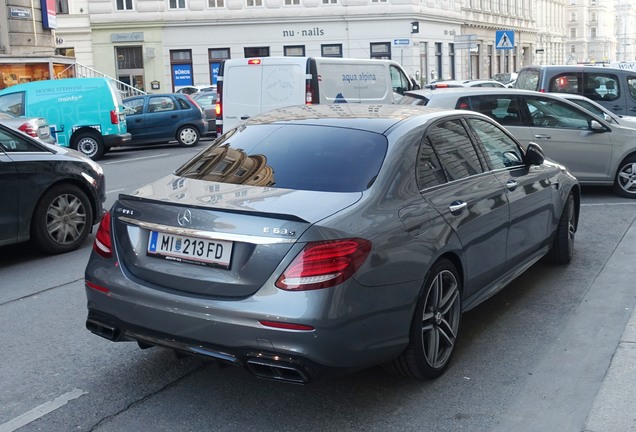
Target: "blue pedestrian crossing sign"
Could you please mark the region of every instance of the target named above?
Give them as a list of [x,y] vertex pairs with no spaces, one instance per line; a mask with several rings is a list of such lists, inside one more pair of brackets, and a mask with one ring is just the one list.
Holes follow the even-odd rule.
[[496,49],[514,49],[514,31],[510,30],[496,30],[496,36],[495,40],[496,44]]

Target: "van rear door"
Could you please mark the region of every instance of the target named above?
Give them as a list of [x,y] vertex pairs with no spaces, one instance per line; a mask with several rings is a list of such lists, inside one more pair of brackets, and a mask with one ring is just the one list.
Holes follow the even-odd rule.
[[259,113],[288,106],[304,104],[305,100],[306,65],[307,59],[287,57],[283,58],[266,57],[229,60],[225,62],[223,73],[223,91],[222,100],[223,132],[227,131],[242,121]]

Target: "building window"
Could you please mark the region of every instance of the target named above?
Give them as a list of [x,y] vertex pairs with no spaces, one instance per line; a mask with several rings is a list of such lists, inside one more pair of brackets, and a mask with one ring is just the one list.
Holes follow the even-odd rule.
[[305,46],[300,45],[298,46],[284,46],[283,48],[284,52],[284,56],[294,56],[301,57],[305,56]]
[[322,4],[325,5],[334,5],[338,4],[338,0],[322,0]]
[[590,37],[592,38],[596,38],[597,36],[597,29],[596,27],[592,27],[591,29],[590,27]]
[[595,12],[591,12],[590,17],[590,21],[593,22],[597,22],[597,13]]
[[455,79],[456,77],[455,62],[455,50],[454,43],[449,43],[449,59],[450,73],[450,77],[451,79]]
[[577,33],[576,28],[571,28],[570,31],[570,38],[574,38],[573,39],[577,37]]
[[576,12],[570,12],[570,21],[573,22],[577,21],[577,16]]
[[375,59],[391,59],[391,47],[390,42],[383,42],[379,43],[370,43],[370,58]]
[[300,0],[285,0],[284,3],[285,6],[295,6],[300,5]]
[[172,9],[185,9],[186,7],[186,1],[184,0],[169,0],[169,8]]
[[213,48],[208,50],[209,64],[211,81],[212,86],[217,84],[218,75],[221,62],[225,60],[230,58],[230,48]]
[[324,57],[343,57],[343,55],[342,44],[324,44],[322,45],[321,46],[321,56]]
[[211,8],[223,8],[224,6],[224,0],[208,0],[208,7]]
[[246,6],[249,7],[260,7],[264,4],[262,4],[262,0],[246,0]]
[[193,85],[192,50],[171,50],[170,53],[171,70],[172,76],[173,91],[180,87]]
[[435,45],[436,67],[437,67],[436,76],[431,78],[435,80],[436,79],[443,79],[443,75],[442,74],[443,70],[442,68],[443,64],[442,59],[442,43],[437,42]]
[[119,11],[133,10],[133,0],[116,0],[116,9]]
[[56,3],[56,13],[59,14],[67,14],[69,13],[68,4],[68,0],[57,0]]
[[270,56],[270,48],[268,47],[245,47],[244,50],[244,56],[245,58],[256,57],[266,57]]
[[371,3],[385,3],[388,1],[386,0],[371,0]]
[[571,45],[570,50],[571,53],[576,53],[576,45]]

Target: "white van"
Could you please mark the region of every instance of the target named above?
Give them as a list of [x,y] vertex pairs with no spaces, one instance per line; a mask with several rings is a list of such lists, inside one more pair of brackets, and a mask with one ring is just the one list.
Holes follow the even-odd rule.
[[414,85],[402,67],[396,62],[387,60],[310,57],[263,57],[226,60],[221,64],[217,82],[217,135],[223,133],[249,117],[273,109],[302,104],[364,103],[397,103],[404,92],[413,89]]

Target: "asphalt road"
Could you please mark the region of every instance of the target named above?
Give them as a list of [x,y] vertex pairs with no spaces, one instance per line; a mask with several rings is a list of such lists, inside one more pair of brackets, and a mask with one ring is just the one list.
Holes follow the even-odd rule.
[[[86,314],[83,273],[90,251],[93,236],[80,250],[66,255],[48,257],[32,252],[27,244],[0,248],[0,432],[23,431],[300,431],[516,431],[581,431],[620,337],[636,301],[634,286],[598,279],[603,270],[619,273],[625,269],[606,269],[608,260],[636,217],[636,201],[617,197],[607,188],[585,188],[575,255],[571,265],[559,268],[540,261],[503,291],[464,316],[461,340],[452,365],[445,375],[434,381],[417,381],[389,374],[378,367],[302,386],[258,380],[241,368],[223,367],[199,358],[179,359],[165,349],[140,350],[134,343],[113,343],[93,335],[84,328]],[[121,193],[172,171],[199,150],[165,146],[136,150],[115,150],[100,161],[107,174],[108,205]]]

